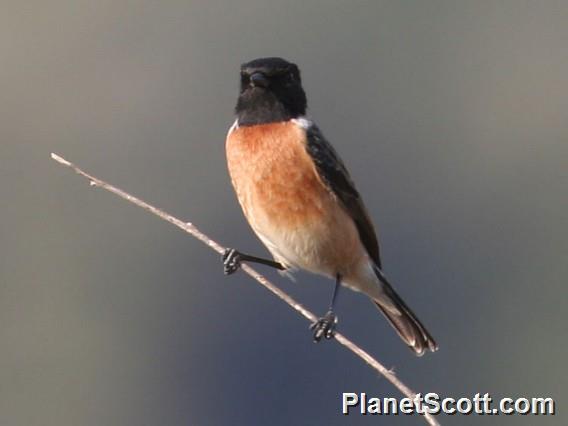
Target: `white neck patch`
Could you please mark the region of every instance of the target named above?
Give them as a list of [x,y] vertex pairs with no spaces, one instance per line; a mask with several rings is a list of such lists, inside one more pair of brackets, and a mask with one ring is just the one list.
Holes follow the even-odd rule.
[[229,129],[228,131],[228,135],[229,134],[235,130],[238,129],[239,126],[238,119],[236,119]]
[[291,120],[291,121],[300,127],[306,130],[310,128],[313,124],[313,122],[311,120],[304,116],[296,118],[295,118]]

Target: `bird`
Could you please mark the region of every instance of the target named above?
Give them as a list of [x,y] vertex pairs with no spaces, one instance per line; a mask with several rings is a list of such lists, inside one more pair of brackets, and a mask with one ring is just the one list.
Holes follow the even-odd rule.
[[395,291],[383,272],[375,229],[367,209],[344,163],[317,125],[306,115],[307,101],[297,65],[280,57],[263,57],[245,63],[240,66],[240,90],[235,109],[236,119],[227,134],[225,147],[229,174],[239,203],[251,228],[272,255],[272,260],[243,253],[233,248],[227,248],[223,254],[224,273],[228,275],[237,271],[243,262],[261,263],[282,271],[292,272],[301,269],[333,279],[335,284],[327,313],[312,324],[313,340],[332,339],[336,331],[338,318],[335,312],[335,303],[341,285],[367,295],[383,314],[403,341],[419,357],[427,351],[434,352],[439,348],[434,339],[412,311]]

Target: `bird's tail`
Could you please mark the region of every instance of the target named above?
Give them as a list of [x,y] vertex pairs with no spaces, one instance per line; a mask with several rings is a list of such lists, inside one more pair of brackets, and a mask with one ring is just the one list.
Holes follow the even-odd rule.
[[382,285],[382,290],[381,295],[373,300],[376,305],[385,316],[404,342],[414,351],[417,356],[423,355],[426,350],[437,351],[438,347],[434,339],[415,315],[388,282],[381,270],[375,266],[375,272]]

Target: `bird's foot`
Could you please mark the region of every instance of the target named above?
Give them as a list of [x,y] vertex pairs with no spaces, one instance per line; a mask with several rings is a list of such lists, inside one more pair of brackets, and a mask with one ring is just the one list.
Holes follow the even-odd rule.
[[230,275],[236,272],[240,268],[242,260],[241,254],[235,249],[227,248],[222,256],[223,266],[223,270],[225,275]]
[[323,337],[328,340],[334,337],[336,327],[338,322],[338,318],[333,311],[329,310],[324,316],[320,318],[310,326],[310,329],[313,330],[313,339],[316,343],[320,342]]

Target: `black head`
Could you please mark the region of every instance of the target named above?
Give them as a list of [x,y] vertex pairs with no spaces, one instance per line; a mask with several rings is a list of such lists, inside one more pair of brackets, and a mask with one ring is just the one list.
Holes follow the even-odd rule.
[[272,57],[268,58],[259,58],[241,65],[241,74],[240,93],[235,110],[240,125],[250,125],[284,121],[304,115],[307,107],[305,94],[301,85],[300,72],[296,65],[281,58]]

